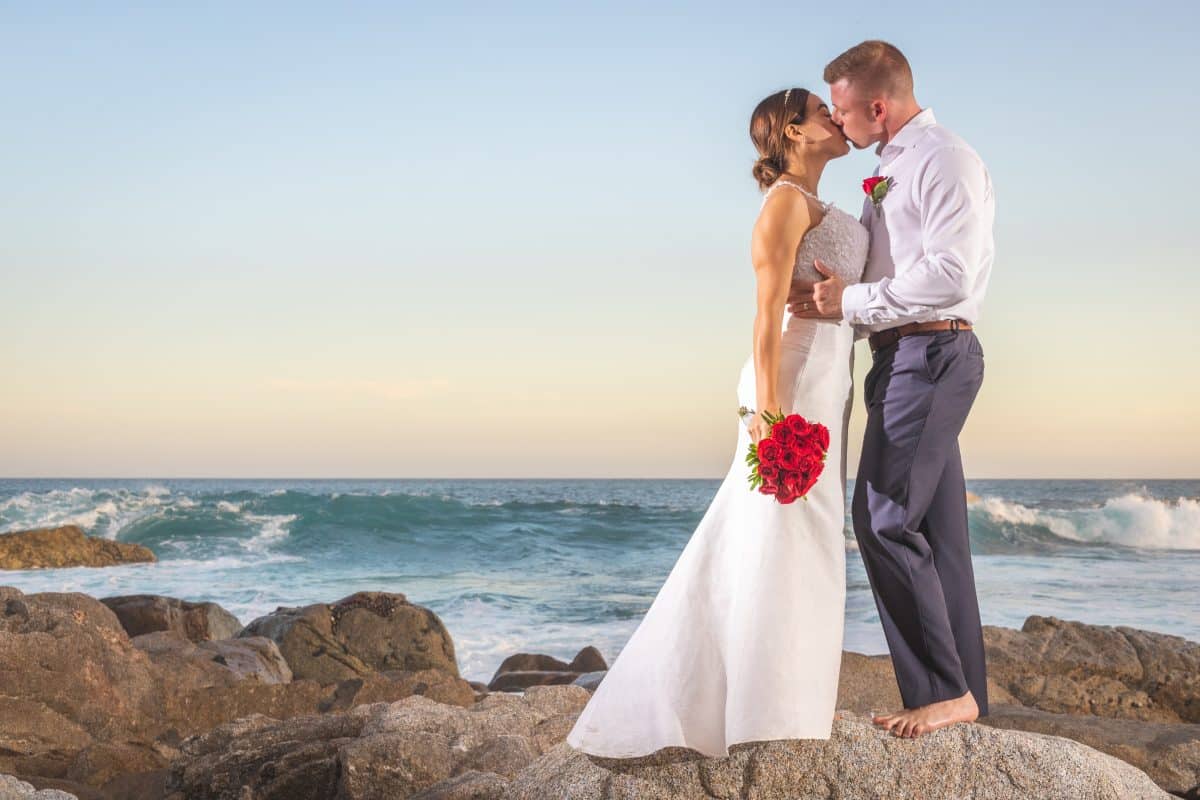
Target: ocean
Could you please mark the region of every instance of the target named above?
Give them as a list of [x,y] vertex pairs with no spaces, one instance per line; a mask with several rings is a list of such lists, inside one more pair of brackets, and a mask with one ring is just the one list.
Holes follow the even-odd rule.
[[[716,492],[721,480],[462,480],[456,479],[334,480],[0,479],[0,532],[72,523],[95,535],[147,545],[160,560],[152,564],[0,572],[0,583],[26,591],[79,591],[95,596],[150,593],[217,602],[246,623],[279,607],[333,601],[359,590],[398,592],[438,613],[452,634],[463,677],[487,682],[504,657],[517,652],[546,653],[568,661],[582,646],[596,645],[610,664],[635,629]],[[1099,624],[1124,625],[1200,639],[1200,480],[969,480],[973,557],[984,623],[1018,628],[1031,613]],[[847,649],[865,653],[887,652],[879,620],[847,519]]]

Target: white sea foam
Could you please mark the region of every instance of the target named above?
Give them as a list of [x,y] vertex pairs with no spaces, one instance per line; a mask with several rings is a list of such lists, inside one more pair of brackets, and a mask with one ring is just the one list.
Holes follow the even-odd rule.
[[261,515],[247,514],[243,519],[261,526],[259,532],[249,540],[240,543],[248,551],[259,553],[269,548],[276,542],[288,536],[289,531],[287,526],[297,519],[297,515]]
[[32,493],[26,491],[0,502],[0,513],[7,512],[12,509],[17,509],[21,510],[28,509],[34,501]]
[[1200,550],[1200,500],[1183,497],[1171,502],[1131,493],[1106,500],[1102,506],[1093,508],[1040,510],[1029,508],[1019,503],[992,497],[982,499],[973,505],[995,522],[1042,527],[1062,539],[1091,544],[1107,544],[1150,549]]
[[95,493],[90,489],[76,487],[66,490],[57,489],[42,493],[26,491],[12,497],[0,503],[0,514],[14,509],[20,512],[28,512],[40,509],[46,509],[52,511],[89,504]]
[[46,492],[23,492],[0,503],[0,530],[15,530],[72,525],[76,525],[92,535],[114,538],[121,529],[132,522],[156,512],[162,501],[158,494],[144,494],[123,489],[112,491],[87,489],[76,487],[67,490],[53,490]]

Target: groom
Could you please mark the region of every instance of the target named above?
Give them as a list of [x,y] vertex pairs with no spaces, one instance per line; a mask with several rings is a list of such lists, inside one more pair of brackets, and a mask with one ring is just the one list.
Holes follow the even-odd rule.
[[854,528],[892,656],[905,710],[874,718],[896,736],[912,737],[987,713],[987,688],[983,642],[969,546],[965,483],[957,439],[983,379],[984,355],[972,327],[978,316],[993,261],[994,192],[985,165],[966,142],[936,122],[931,109],[922,109],[915,99],[910,65],[898,49],[883,41],[865,41],[829,62],[823,77],[830,87],[834,121],[859,149],[878,142],[879,167],[860,220],[870,231],[870,247],[863,283],[847,286],[819,261],[815,265],[828,279],[793,291],[787,308],[798,316],[845,319],[868,338],[874,362],[864,382],[868,416],[852,506]]

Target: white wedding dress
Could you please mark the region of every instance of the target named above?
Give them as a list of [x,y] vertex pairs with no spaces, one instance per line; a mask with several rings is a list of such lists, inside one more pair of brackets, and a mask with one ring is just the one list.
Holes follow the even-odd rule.
[[[779,386],[781,409],[827,425],[831,434],[826,468],[807,497],[786,506],[749,488],[745,457],[751,438],[739,421],[737,445],[729,472],[636,630],[621,650],[566,738],[570,746],[594,755],[614,758],[642,756],[668,746],[688,747],[708,756],[725,756],[733,743],[777,739],[829,738],[835,710],[843,634],[845,586],[845,436],[851,401],[853,329],[845,322],[789,318],[783,329]],[[794,279],[821,280],[811,263],[817,257],[849,283],[860,282],[867,254],[867,231],[852,215],[822,203],[826,213],[807,233],[798,248]],[[738,404],[757,409],[753,356],[743,365],[737,389]],[[796,184],[776,182],[768,192],[787,186],[805,192]]]

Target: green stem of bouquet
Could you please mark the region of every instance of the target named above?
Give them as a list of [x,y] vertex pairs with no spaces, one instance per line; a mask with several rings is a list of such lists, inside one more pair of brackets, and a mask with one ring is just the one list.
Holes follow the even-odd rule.
[[[746,462],[751,467],[748,479],[751,490],[756,490],[762,485],[763,481],[757,470],[759,463],[757,442],[751,442],[746,458]],[[782,413],[775,414],[768,410],[760,413],[764,421],[770,426],[782,421],[787,417]],[[743,413],[749,411],[743,407],[739,411]]]

